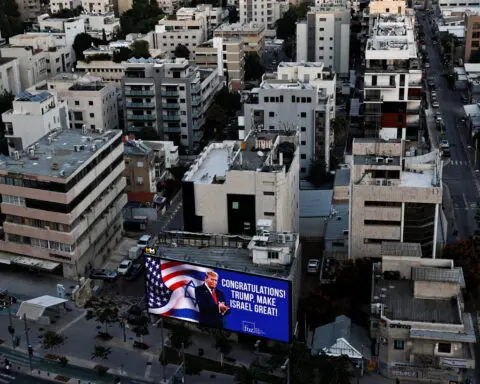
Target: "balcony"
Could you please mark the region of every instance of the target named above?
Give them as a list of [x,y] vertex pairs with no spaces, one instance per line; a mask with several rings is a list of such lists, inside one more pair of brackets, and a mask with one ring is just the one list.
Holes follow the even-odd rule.
[[125,90],[125,95],[128,96],[148,96],[153,97],[154,95],[154,91],[146,90]]
[[155,104],[153,103],[126,103],[126,107],[129,108],[155,108]]
[[165,109],[180,109],[180,105],[175,103],[175,104],[170,103],[161,104],[163,105],[161,106]]
[[172,91],[162,90],[161,93],[162,97],[179,97],[179,92],[177,91]]
[[372,85],[374,84],[364,84],[364,88],[373,89],[389,89],[397,87],[395,81],[394,81],[387,84],[378,84]]
[[164,133],[179,133],[181,132],[181,128],[179,127],[164,127]]
[[369,102],[383,102],[383,95],[367,95],[369,94],[365,95],[364,101]]
[[162,120],[167,121],[180,121],[180,115],[178,114],[170,114],[168,115],[162,115]]
[[200,118],[193,122],[192,130],[198,130],[202,129],[204,124],[205,124],[205,120],[204,118]]
[[155,121],[156,119],[156,115],[140,115],[131,114],[127,115],[127,120],[136,121],[134,120],[145,121]]
[[422,100],[422,96],[420,95],[410,95],[409,93],[408,98],[409,102],[411,100]]
[[192,85],[191,89],[191,93],[194,94],[200,93],[201,91],[201,86],[199,85]]
[[198,119],[199,118],[202,116],[202,111],[200,110],[192,110],[192,118]]
[[192,106],[197,106],[201,104],[201,97],[199,96],[192,96],[192,103],[191,101]]
[[422,88],[423,86],[422,81],[409,81],[408,84],[409,87],[412,88]]
[[420,112],[420,107],[415,107],[411,108],[407,108],[406,112],[408,116],[409,115],[418,115]]

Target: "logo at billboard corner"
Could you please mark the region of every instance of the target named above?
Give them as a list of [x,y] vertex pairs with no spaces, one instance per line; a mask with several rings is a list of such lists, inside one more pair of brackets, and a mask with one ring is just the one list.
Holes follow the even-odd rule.
[[244,321],[242,323],[242,331],[246,333],[253,334],[261,336],[265,334],[261,329],[257,328],[256,327],[254,322],[250,322]]

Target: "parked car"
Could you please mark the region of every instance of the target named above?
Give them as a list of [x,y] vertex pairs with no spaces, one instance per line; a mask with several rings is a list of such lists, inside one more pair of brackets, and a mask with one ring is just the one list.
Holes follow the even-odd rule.
[[138,246],[137,244],[129,249],[128,256],[129,259],[132,260],[136,260],[142,255],[143,251],[143,249],[139,247]]
[[124,275],[129,271],[133,264],[132,260],[124,260],[122,261],[121,261],[117,269],[118,276],[119,275]]
[[433,108],[439,108],[439,105],[438,101],[434,100],[436,101],[432,101],[432,104],[431,104]]
[[105,269],[96,269],[98,270],[93,270],[90,274],[90,278],[93,279],[111,281],[115,280],[118,276],[116,272],[107,270]]
[[143,249],[149,246],[152,239],[152,236],[145,234],[140,237],[137,243],[137,245],[138,247]]
[[442,150],[449,149],[449,144],[448,140],[441,140],[440,143],[439,148]]
[[141,262],[136,262],[138,263],[134,263],[127,273],[125,275],[125,279],[128,280],[133,280],[137,278],[139,274],[143,271],[144,267],[144,264]]
[[441,156],[444,157],[451,157],[451,154],[449,149],[445,149],[441,151]]
[[320,265],[320,260],[316,259],[310,259],[307,266],[307,273],[309,273],[314,274],[319,273]]

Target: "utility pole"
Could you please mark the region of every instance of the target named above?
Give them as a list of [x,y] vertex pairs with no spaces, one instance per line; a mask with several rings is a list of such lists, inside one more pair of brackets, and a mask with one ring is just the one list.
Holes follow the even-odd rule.
[[24,313],[23,315],[24,327],[27,345],[29,360],[29,364],[31,372],[33,370],[32,365],[32,361],[33,349],[30,343],[29,339],[29,335],[27,321],[26,314]]
[[13,348],[16,348],[14,334],[15,334],[15,330],[13,326],[13,323],[11,310],[12,298],[9,294],[8,291],[4,291],[1,295],[0,299],[3,300],[3,304],[1,304],[4,308],[6,307],[8,312],[9,322],[8,331],[11,336],[12,340],[12,344]]
[[166,359],[165,352],[165,348],[164,331],[163,316],[161,319],[160,317],[161,335],[161,339],[162,351],[161,349],[162,357],[162,362],[161,360],[162,365],[162,369],[163,381],[166,382],[166,372],[165,357]]
[[182,382],[185,383],[186,383],[186,368],[185,351],[185,346],[183,342],[181,343],[182,351],[182,355],[183,373],[183,378]]
[[477,165],[478,149],[478,137],[476,137],[475,140],[475,146],[474,163],[474,170],[477,170]]

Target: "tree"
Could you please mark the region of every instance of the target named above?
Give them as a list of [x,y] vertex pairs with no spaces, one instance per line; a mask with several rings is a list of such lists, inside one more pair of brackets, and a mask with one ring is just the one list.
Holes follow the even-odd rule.
[[320,187],[321,186],[330,180],[330,176],[327,171],[325,161],[322,156],[316,160],[312,161],[308,174],[307,180],[311,183],[316,187]]
[[52,17],[59,18],[70,18],[79,16],[83,10],[83,6],[79,6],[73,9],[64,8],[55,13],[52,14]]
[[185,349],[186,348],[192,344],[191,337],[191,332],[187,327],[183,326],[181,326],[174,328],[171,332],[170,338],[170,342],[173,348],[180,350],[182,347],[182,343]]
[[255,53],[252,53],[247,56],[245,63],[245,81],[254,80],[260,80],[264,72],[265,72],[259,56]]
[[313,364],[318,372],[319,374],[319,384],[328,384],[332,383],[339,384],[350,384],[353,376],[351,372],[351,363],[348,357],[346,356],[333,357],[324,355],[320,355],[313,358]]
[[334,133],[334,137],[335,145],[338,145],[344,143],[347,138],[348,130],[348,123],[347,119],[343,116],[336,116],[331,125]]
[[139,316],[132,318],[129,322],[132,327],[131,329],[135,334],[138,339],[138,343],[143,346],[143,336],[145,336],[149,334],[148,323],[149,325],[149,317],[144,314],[139,315]]
[[72,46],[76,56],[76,60],[83,60],[84,58],[83,52],[92,46],[92,38],[89,34],[85,33],[79,33],[75,38],[74,42]]
[[21,20],[21,16],[19,11],[18,6],[15,0],[0,0],[0,32],[3,38],[6,38],[7,40],[12,36],[19,34],[23,32],[23,28]]
[[175,49],[174,54],[175,57],[178,58],[184,58],[188,60],[190,57],[190,52],[188,48],[184,45],[182,44],[178,44]]
[[239,20],[238,12],[236,7],[228,7],[228,13],[229,11],[228,17],[230,25],[231,24],[238,22]]
[[121,31],[124,36],[130,33],[140,33],[144,34],[155,29],[155,26],[164,15],[160,9],[157,2],[154,0],[134,0],[132,8],[121,15],[120,20]]
[[107,360],[109,356],[111,353],[111,347],[107,347],[100,345],[96,345],[94,346],[94,350],[92,353],[91,358],[92,360],[98,358],[102,360],[102,361]]
[[132,52],[132,56],[138,58],[147,58],[151,57],[151,56],[149,52],[149,44],[147,41],[143,40],[136,40],[131,46]]
[[112,300],[106,299],[96,298],[92,298],[86,305],[85,307],[88,308],[86,319],[88,320],[93,319],[100,323],[104,326],[104,332],[99,335],[105,339],[110,339],[112,338],[108,331],[108,325],[119,322],[119,310],[116,304]]
[[223,367],[223,358],[231,352],[232,346],[229,340],[224,336],[220,334],[219,333],[216,337],[215,342],[215,347],[221,354],[221,363]]
[[252,369],[245,366],[246,365],[241,365],[237,370],[234,379],[234,383],[237,384],[256,384],[257,382],[255,378],[255,374],[253,370]]
[[143,127],[136,135],[137,138],[143,140],[150,140],[154,141],[156,140],[160,140],[160,137],[157,131],[152,127]]
[[120,47],[113,52],[112,60],[116,63],[120,63],[124,61],[126,61],[134,56],[133,52],[130,48],[124,47]]
[[105,29],[103,27],[102,32],[102,40],[104,44],[108,44],[106,43],[108,42]]
[[[13,105],[13,101],[15,97],[15,96],[12,92],[5,90],[0,95],[0,115],[5,112],[11,109]],[[3,137],[5,132],[5,126],[3,122],[2,122],[0,117],[0,137]]]
[[288,11],[284,14],[282,18],[277,21],[276,26],[276,32],[279,39],[289,40],[294,38],[296,33],[296,22],[304,18],[308,11],[310,5],[308,1],[305,1],[297,5],[291,5]]
[[53,331],[48,331],[44,333],[43,338],[43,348],[47,350],[51,349],[55,351],[58,346],[64,343],[64,339],[65,340],[63,336]]

